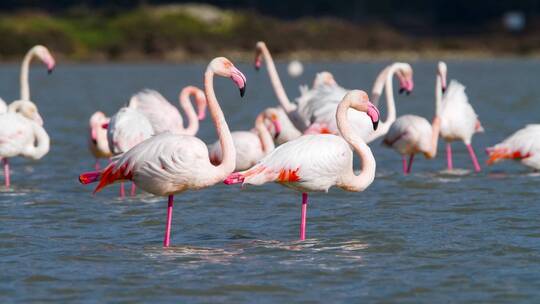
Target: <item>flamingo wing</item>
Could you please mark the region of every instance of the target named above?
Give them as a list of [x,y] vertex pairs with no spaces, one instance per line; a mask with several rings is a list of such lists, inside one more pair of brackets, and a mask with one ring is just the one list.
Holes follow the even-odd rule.
[[151,124],[156,134],[168,131],[174,131],[183,126],[183,120],[181,115],[177,108],[170,103],[158,92],[154,90],[146,89],[132,96],[129,103],[129,107],[134,108],[138,110],[145,115]]
[[489,155],[488,164],[492,164],[504,159],[513,159],[520,160],[523,164],[536,169],[540,169],[540,124],[531,124],[517,131],[500,143],[487,149],[488,155]]
[[411,154],[419,152],[428,152],[431,147],[431,137],[432,129],[430,123],[425,118],[414,115],[404,115],[396,119],[396,120],[391,126],[387,134],[385,135],[383,143],[386,145],[395,149],[401,154]]
[[0,129],[0,158],[7,157],[12,157],[24,154],[25,148],[30,145],[34,146],[34,138],[30,120],[16,113],[6,113],[0,115],[0,125],[2,126]]
[[446,139],[454,140],[459,139],[463,140],[466,144],[470,144],[472,136],[477,130],[481,130],[481,126],[479,123],[477,114],[468,100],[468,98],[465,92],[465,86],[455,80],[452,80],[449,85],[442,99],[442,107],[440,115],[441,119],[441,135]]
[[107,136],[109,145],[109,147],[114,154],[120,154],[126,152],[141,142],[153,135],[153,129],[146,116],[137,110],[125,107],[119,110],[111,119],[109,123]]

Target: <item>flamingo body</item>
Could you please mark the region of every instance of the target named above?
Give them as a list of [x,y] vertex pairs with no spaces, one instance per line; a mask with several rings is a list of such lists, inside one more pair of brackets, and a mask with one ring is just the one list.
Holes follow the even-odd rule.
[[157,91],[149,89],[145,89],[132,97],[129,103],[129,107],[139,110],[148,120],[152,126],[156,134],[168,131],[176,130],[183,127],[183,119],[177,108],[170,103]]
[[466,144],[470,144],[473,134],[477,131],[478,125],[478,117],[468,100],[465,90],[465,86],[455,80],[452,80],[443,96],[440,115],[441,121],[441,136],[444,140],[449,142],[457,140],[461,140]]
[[488,164],[493,164],[505,159],[511,159],[519,161],[524,165],[540,171],[540,124],[531,124],[517,131],[500,143],[487,149],[489,158],[488,160]]
[[[250,168],[263,158],[267,154],[263,151],[263,147],[258,135],[256,133],[249,131],[235,131],[231,133],[236,152],[236,165],[235,170],[245,170]],[[213,164],[218,165],[222,160],[222,155],[219,141],[209,146],[210,159]]]
[[[17,156],[22,156],[36,160],[41,158],[49,151],[49,137],[43,128],[35,122],[17,113],[10,112],[0,115],[0,125],[2,126],[0,129],[0,158],[9,158]],[[39,140],[42,147],[41,146],[38,152],[34,143]]]
[[384,139],[384,144],[397,150],[399,154],[406,155],[421,153],[428,153],[431,149],[432,127],[430,123],[425,118],[414,115],[403,115],[396,119],[390,128]]
[[146,117],[146,116],[137,110],[125,107],[119,110],[111,119],[108,128],[107,139],[108,137],[108,143],[112,153],[116,155],[126,152],[136,145],[148,138],[154,133],[152,126]]

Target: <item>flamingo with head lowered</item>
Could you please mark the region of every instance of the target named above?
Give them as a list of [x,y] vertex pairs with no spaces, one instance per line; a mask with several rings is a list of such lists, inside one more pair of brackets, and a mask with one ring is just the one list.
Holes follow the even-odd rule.
[[[425,157],[431,159],[435,157],[437,153],[437,148],[441,121],[440,117],[442,93],[442,84],[445,80],[445,75],[439,65],[436,77],[435,96],[435,115],[431,124],[425,118],[415,115],[404,115],[398,118],[391,126],[384,138],[383,144],[394,149],[402,155],[403,171],[405,175],[410,174],[415,153],[423,153]],[[407,154],[409,158],[408,164],[406,158]]]
[[469,102],[463,85],[456,80],[452,80],[446,89],[446,81],[447,65],[442,61],[438,63],[440,73],[443,74],[442,81],[442,89],[444,93],[441,104],[441,125],[440,129],[441,137],[446,141],[447,165],[448,170],[452,170],[453,166],[451,142],[457,140],[463,141],[470,155],[475,171],[479,172],[481,169],[471,143],[472,137],[475,133],[484,131],[482,126],[475,111]]
[[500,143],[486,149],[489,158],[487,162],[489,166],[503,160],[508,159],[519,161],[524,165],[536,170],[540,170],[540,124],[530,124],[525,127],[517,131]]
[[[205,119],[205,112],[207,104],[204,92],[195,86],[185,86],[182,90],[179,96],[180,105],[186,114],[188,121],[188,125],[184,127],[182,116],[176,107],[169,103],[158,91],[146,89],[134,95],[130,101],[128,107],[136,109],[146,116],[151,124],[156,134],[168,131],[179,134],[194,135],[198,132],[199,126],[199,120]],[[198,109],[198,113],[195,112],[190,99],[191,95],[195,97],[195,101]]]
[[95,167],[96,170],[99,170],[99,158],[110,158],[112,154],[109,148],[107,136],[107,130],[102,127],[109,124],[110,120],[103,112],[97,110],[91,117],[89,121],[89,140],[88,142],[89,148],[96,160]]
[[[233,173],[225,180],[225,184],[234,184],[238,183],[260,185],[269,182],[276,182],[293,189],[302,192],[302,205],[300,231],[300,241],[305,239],[308,192],[327,192],[333,185],[348,191],[359,192],[365,190],[373,181],[375,176],[376,164],[374,157],[369,147],[358,135],[354,133],[348,115],[350,108],[366,113],[372,119],[372,128],[376,130],[379,119],[379,111],[370,101],[365,91],[353,90],[347,93],[338,107],[336,115],[341,136],[329,134],[304,135],[297,139],[286,143],[278,147],[252,168],[246,171]],[[361,173],[356,176],[353,170],[353,154],[351,147],[359,154],[361,161]]]
[[[271,126],[274,133],[274,137],[279,136],[281,128],[279,123],[277,111],[269,108],[258,115],[255,121],[255,128],[250,131],[235,131],[231,133],[236,151],[236,162],[235,171],[244,170],[250,168],[266,155],[275,149],[275,145],[269,129]],[[218,141],[209,146],[210,159],[213,165],[217,165],[222,162],[222,156],[220,142]],[[268,121],[271,125],[265,125]]]
[[223,153],[223,160],[217,167],[210,162],[208,150],[206,144],[196,137],[165,132],[154,136],[135,146],[103,170],[85,173],[79,176],[80,182],[84,184],[98,182],[95,192],[115,182],[130,180],[146,191],[159,196],[168,196],[167,220],[163,245],[167,248],[170,244],[170,235],[174,195],[189,190],[197,190],[209,187],[224,180],[234,170],[236,154],[232,137],[214,92],[213,83],[214,75],[230,78],[239,87],[241,96],[245,93],[246,77],[235,67],[231,61],[223,57],[219,57],[212,60],[208,66],[204,75],[205,92],[208,103],[208,107],[216,128]]

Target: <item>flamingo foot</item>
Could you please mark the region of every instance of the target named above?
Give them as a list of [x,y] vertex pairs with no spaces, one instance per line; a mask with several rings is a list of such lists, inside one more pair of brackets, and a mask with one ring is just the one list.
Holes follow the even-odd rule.
[[411,173],[412,166],[414,158],[414,155],[416,154],[410,154],[408,166],[407,166],[405,175],[407,175]]
[[452,153],[451,143],[447,143],[446,146],[447,163],[447,167],[449,171],[453,170],[453,166]]
[[403,154],[402,159],[402,163],[403,171],[404,175],[407,175],[408,174],[407,169],[408,165],[407,167],[407,160],[405,156]]
[[308,194],[306,193],[302,193],[302,205],[301,214],[300,233],[300,241],[304,241],[305,240],[306,228],[306,220],[307,210],[308,198]]
[[125,186],[124,182],[121,182],[120,187],[120,197],[123,198],[125,197]]
[[95,165],[94,168],[95,166],[95,171],[99,171],[100,170],[100,166],[99,159],[96,159]]
[[173,209],[174,197],[173,195],[169,195],[168,200],[167,215],[166,228],[164,238],[163,245],[165,248],[170,246],[170,235],[171,229],[172,213]]
[[470,144],[466,144],[466,146],[470,155],[472,161],[474,166],[475,172],[480,172],[481,170],[481,169],[479,164],[475,153],[474,150]]
[[4,168],[5,186],[6,188],[10,188],[10,170],[9,163],[7,158],[4,158],[3,160]]

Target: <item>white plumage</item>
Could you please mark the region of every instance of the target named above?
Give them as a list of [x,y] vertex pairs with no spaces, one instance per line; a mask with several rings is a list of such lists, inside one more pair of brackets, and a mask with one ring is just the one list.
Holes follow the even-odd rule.
[[151,125],[146,116],[133,108],[123,107],[112,117],[109,123],[107,135],[109,147],[112,153],[115,155],[121,154],[126,152],[136,145],[148,138],[154,133]]
[[524,165],[540,171],[540,124],[530,124],[514,133],[503,141],[487,149],[489,157],[488,164],[492,164],[505,159],[513,159],[519,161]]
[[133,95],[129,102],[129,107],[136,109],[146,116],[156,134],[162,133],[163,132],[176,130],[183,127],[183,120],[177,108],[170,103],[157,91],[149,89],[146,89],[134,95]]
[[419,116],[409,114],[401,116],[393,123],[385,137],[384,142],[386,145],[393,148],[403,155],[408,155],[420,153],[428,154],[431,150],[432,127],[428,120]]

